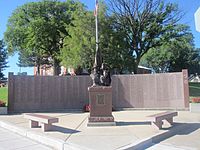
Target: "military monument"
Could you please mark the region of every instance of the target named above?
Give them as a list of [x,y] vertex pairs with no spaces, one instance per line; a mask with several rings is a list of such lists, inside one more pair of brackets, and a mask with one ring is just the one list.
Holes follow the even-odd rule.
[[90,115],[88,119],[88,126],[110,126],[115,125],[114,118],[112,115],[112,93],[111,80],[110,73],[109,69],[107,65],[103,63],[103,58],[102,60],[101,52],[99,47],[98,32],[98,0],[96,0],[96,6],[94,14],[96,19],[95,18],[96,26],[96,51],[94,64],[93,69],[91,76],[93,81],[93,85],[90,87],[88,87],[89,94],[90,108]]

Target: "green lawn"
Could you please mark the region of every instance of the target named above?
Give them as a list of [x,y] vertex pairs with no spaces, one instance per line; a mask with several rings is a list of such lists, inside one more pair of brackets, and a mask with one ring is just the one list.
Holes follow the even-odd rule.
[[191,97],[200,97],[200,83],[194,83],[190,82],[189,85],[190,98]]
[[0,88],[0,100],[1,100],[7,103],[8,97],[8,88],[6,87],[2,87],[4,88]]

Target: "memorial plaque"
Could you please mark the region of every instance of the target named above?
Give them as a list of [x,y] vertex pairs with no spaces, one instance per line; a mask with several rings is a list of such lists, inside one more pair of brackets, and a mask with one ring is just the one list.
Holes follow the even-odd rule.
[[105,95],[103,94],[97,94],[96,97],[96,101],[97,105],[105,105]]

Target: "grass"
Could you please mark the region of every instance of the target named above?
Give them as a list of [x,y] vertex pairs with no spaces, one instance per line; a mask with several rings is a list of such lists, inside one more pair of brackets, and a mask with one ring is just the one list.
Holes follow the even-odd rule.
[[200,97],[200,83],[195,82],[197,83],[192,82],[194,83],[190,82],[189,85],[189,91],[191,99],[193,97]]
[[6,87],[2,87],[4,88],[0,88],[0,100],[3,100],[1,101],[6,102],[7,105],[8,97],[8,88]]

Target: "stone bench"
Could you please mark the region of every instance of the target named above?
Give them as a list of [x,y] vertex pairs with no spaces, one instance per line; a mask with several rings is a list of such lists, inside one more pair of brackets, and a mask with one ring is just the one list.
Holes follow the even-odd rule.
[[157,129],[161,129],[163,124],[163,120],[166,120],[171,126],[173,123],[173,117],[177,116],[179,114],[176,112],[162,112],[164,113],[160,113],[148,116],[149,120],[150,119],[152,126],[156,127]]
[[36,114],[24,114],[24,118],[29,119],[29,124],[30,128],[40,127],[39,126],[39,122],[41,126],[43,131],[45,132],[46,131],[51,130],[52,126],[52,123],[56,123],[58,122],[58,118],[48,116]]

